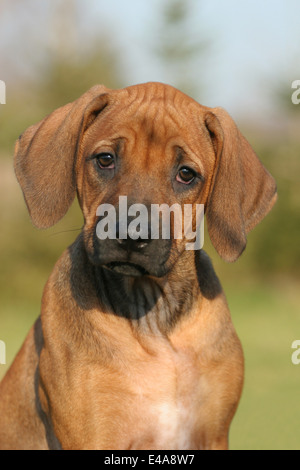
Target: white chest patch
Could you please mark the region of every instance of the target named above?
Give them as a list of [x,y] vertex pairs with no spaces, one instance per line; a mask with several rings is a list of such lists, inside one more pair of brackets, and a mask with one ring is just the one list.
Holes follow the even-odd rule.
[[156,416],[156,436],[157,440],[164,449],[180,449],[182,450],[191,448],[192,417],[189,409],[181,404],[175,404],[168,402],[156,404],[152,411]]

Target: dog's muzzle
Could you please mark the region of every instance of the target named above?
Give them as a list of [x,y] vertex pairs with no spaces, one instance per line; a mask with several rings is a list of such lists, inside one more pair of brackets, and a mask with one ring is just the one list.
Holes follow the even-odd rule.
[[130,223],[133,219],[129,218],[126,230],[124,232],[124,226],[121,234],[120,224],[117,221],[114,233],[115,237],[108,237],[104,239],[99,239],[96,232],[94,239],[94,253],[93,262],[115,272],[124,275],[137,277],[150,275],[160,277],[166,274],[166,264],[169,258],[172,244],[170,239],[155,238],[151,239],[151,224],[148,222],[148,230],[142,234],[134,227]]

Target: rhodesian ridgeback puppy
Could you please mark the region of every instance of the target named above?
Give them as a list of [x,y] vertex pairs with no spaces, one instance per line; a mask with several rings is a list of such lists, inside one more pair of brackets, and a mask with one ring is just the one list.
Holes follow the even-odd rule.
[[41,314],[0,386],[0,449],[227,449],[229,427],[238,405],[243,385],[243,352],[232,322],[224,294],[208,257],[203,250],[186,250],[184,238],[131,237],[100,240],[95,233],[100,218],[96,209],[102,204],[110,204],[118,210],[119,196],[126,196],[130,204],[204,205],[209,235],[216,250],[224,260],[234,262],[246,247],[246,236],[270,210],[276,199],[276,184],[225,110],[202,106],[175,88],[158,83],[150,83],[112,91],[102,86],[95,86],[76,101],[55,111],[38,124],[31,127],[18,139],[15,152],[15,169],[33,223],[39,228],[49,228],[65,215],[76,194],[84,217],[83,231],[57,262],[44,290]]

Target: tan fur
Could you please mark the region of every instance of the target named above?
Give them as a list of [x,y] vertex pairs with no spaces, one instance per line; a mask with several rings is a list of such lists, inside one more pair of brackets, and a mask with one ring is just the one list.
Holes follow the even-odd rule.
[[[85,222],[82,233],[58,260],[44,290],[41,314],[0,386],[0,449],[227,449],[228,431],[240,398],[243,382],[243,352],[232,323],[224,294],[207,256],[203,251],[185,251],[184,240],[173,240],[168,250],[158,242],[159,256],[155,252],[145,262],[151,274],[138,277],[116,275],[95,262],[95,244],[96,208],[103,202],[117,205],[118,195],[126,195],[130,201],[145,203],[205,204],[209,234],[217,251],[227,261],[235,261],[246,246],[246,235],[270,210],[276,199],[276,187],[273,179],[264,168],[228,114],[220,108],[211,109],[200,105],[174,88],[156,82],[118,90],[110,90],[97,85],[76,101],[61,108],[24,133],[16,145],[15,168],[33,222],[39,227],[50,227],[66,213],[77,191]],[[179,147],[186,160],[198,168],[204,180],[189,188],[177,187],[173,177]],[[115,152],[120,154],[120,168],[109,181],[97,170],[90,156],[105,150]]]

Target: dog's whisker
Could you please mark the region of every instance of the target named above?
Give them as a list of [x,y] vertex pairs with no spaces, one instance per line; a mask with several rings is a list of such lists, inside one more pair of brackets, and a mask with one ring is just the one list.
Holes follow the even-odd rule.
[[55,236],[58,235],[65,233],[74,232],[78,232],[82,230],[82,227],[78,228],[76,228],[72,229],[64,230],[50,234],[49,237]]

